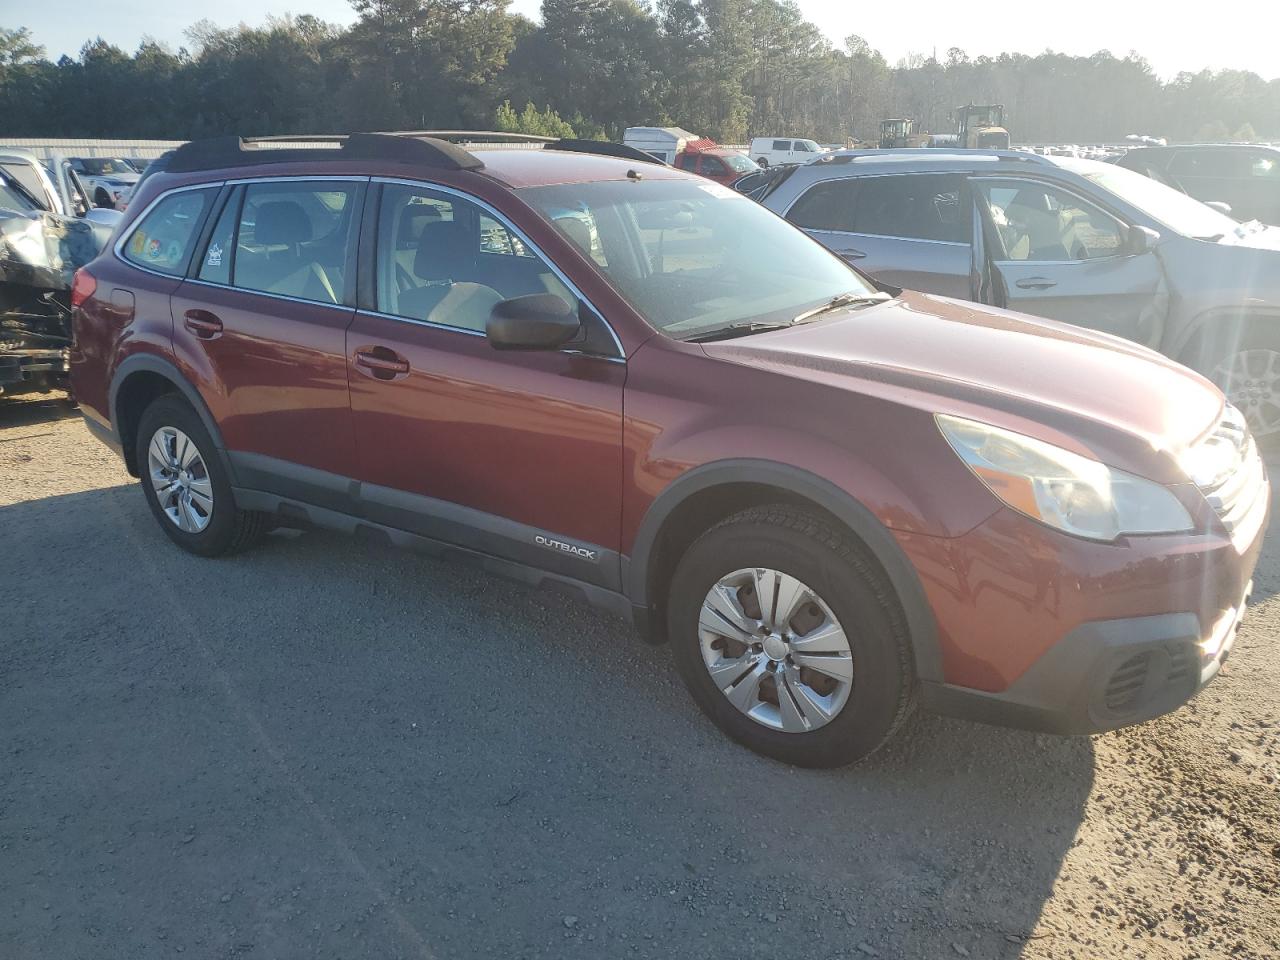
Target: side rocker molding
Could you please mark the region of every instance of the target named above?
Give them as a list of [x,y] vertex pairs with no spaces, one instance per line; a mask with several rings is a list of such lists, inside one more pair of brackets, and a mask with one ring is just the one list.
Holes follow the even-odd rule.
[[651,505],[642,522],[629,557],[623,564],[623,582],[634,607],[634,619],[643,630],[650,613],[649,572],[654,548],[667,519],[686,498],[708,488],[737,483],[761,484],[784,489],[815,503],[844,523],[866,546],[884,570],[904,610],[919,679],[928,682],[943,682],[943,673],[935,620],[917,573],[888,529],[862,504],[829,481],[794,466],[777,462],[742,458],[713,462],[691,469],[673,481]]
[[171,382],[190,404],[196,412],[213,441],[221,463],[234,483],[235,475],[220,431],[205,402],[197,390],[171,361],[153,354],[134,354],[123,361],[116,369],[109,389],[108,404],[111,420],[111,428],[117,442],[123,447],[123,438],[120,431],[120,416],[117,408],[119,391],[130,375],[141,372],[154,373]]

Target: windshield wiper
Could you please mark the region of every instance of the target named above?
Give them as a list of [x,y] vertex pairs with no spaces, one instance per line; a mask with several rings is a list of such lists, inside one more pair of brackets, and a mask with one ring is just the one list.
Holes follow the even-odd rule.
[[848,293],[839,295],[817,307],[799,314],[792,319],[791,324],[797,324],[829,311],[855,305],[885,302],[891,298],[888,294],[881,292],[869,295]]
[[733,324],[704,333],[682,338],[686,342],[700,343],[733,338],[754,333],[787,328],[792,325],[792,321],[771,323],[752,321],[747,321]]

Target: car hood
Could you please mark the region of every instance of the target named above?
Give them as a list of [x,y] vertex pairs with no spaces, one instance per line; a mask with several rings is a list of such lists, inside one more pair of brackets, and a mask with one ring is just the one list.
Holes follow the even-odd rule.
[[1272,226],[1266,226],[1256,229],[1248,230],[1240,234],[1226,237],[1218,243],[1222,246],[1273,251],[1280,251],[1280,227]]
[[1063,324],[960,301],[910,292],[884,304],[847,310],[794,328],[703,345],[708,354],[866,393],[873,393],[929,413],[951,413],[996,424],[1067,447],[1123,469],[1166,482],[1184,482],[1175,456],[1205,434],[1221,415],[1222,393],[1208,380],[1152,351],[1122,339]]

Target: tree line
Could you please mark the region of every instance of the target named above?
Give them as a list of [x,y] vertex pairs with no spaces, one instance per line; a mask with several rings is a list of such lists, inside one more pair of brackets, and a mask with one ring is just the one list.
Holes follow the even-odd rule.
[[1139,54],[1072,56],[1052,52],[971,57],[955,47],[938,56],[911,55],[893,65],[857,35],[836,46],[788,0],[585,0],[543,0],[541,24],[509,12],[509,0],[352,0],[356,21],[346,28],[305,15],[228,28],[201,20],[186,31],[187,44],[176,50],[146,38],[133,53],[94,38],[76,56],[50,60],[25,29],[0,30],[0,136],[184,139],[232,132],[253,135],[420,129],[498,129],[616,139],[630,125],[676,125],[730,144],[758,135],[801,135],[832,143],[874,137],[883,117],[914,117],[930,133],[952,132],[949,114],[964,103],[1002,103],[1015,142],[1103,142],[1139,132],[1178,140],[1280,138],[1280,81],[1239,70],[1185,72],[1164,83]]

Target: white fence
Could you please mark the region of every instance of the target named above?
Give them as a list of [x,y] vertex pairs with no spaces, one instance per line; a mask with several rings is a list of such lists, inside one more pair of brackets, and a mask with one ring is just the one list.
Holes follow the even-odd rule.
[[0,138],[0,144],[13,147],[20,147],[33,151],[43,160],[47,160],[54,154],[76,157],[121,157],[139,159],[154,159],[166,151],[182,145],[185,141],[173,140],[44,139],[36,138]]

